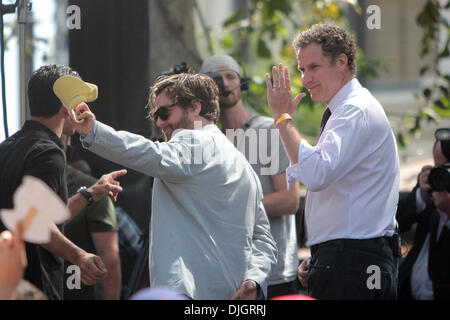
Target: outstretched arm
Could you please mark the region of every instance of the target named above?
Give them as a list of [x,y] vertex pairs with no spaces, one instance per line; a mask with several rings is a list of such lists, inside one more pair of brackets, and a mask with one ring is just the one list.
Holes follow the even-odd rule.
[[[113,201],[116,201],[118,193],[122,191],[120,184],[116,179],[123,175],[127,174],[127,170],[118,170],[104,175],[93,185],[87,189],[91,194],[94,201],[100,200],[103,196],[107,194]],[[80,194],[74,194],[68,201],[68,208],[71,214],[71,219],[88,205],[88,201],[85,197]]]

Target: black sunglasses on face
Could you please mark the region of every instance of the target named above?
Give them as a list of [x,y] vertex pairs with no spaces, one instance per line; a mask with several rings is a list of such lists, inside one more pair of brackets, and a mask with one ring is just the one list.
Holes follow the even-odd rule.
[[176,103],[173,103],[173,104],[165,106],[161,106],[161,107],[157,109],[153,115],[153,119],[156,123],[159,117],[160,118],[164,121],[168,119],[169,115],[169,108],[170,108],[176,105]]

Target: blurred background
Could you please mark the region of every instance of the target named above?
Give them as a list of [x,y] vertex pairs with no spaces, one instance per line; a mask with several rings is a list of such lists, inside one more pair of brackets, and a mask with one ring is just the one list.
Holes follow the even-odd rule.
[[[25,86],[32,71],[46,64],[57,63],[66,64],[77,70],[84,80],[99,85],[99,98],[90,105],[99,120],[119,130],[127,130],[154,140],[160,139],[160,134],[152,121],[146,118],[149,87],[160,73],[173,71],[184,61],[191,71],[198,71],[203,60],[214,54],[224,53],[232,55],[240,62],[244,75],[251,78],[250,91],[243,96],[248,107],[261,114],[268,114],[264,74],[270,71],[271,66],[280,62],[290,66],[295,95],[303,89],[291,41],[295,34],[315,23],[324,22],[340,25],[354,35],[360,48],[358,55],[358,79],[382,104],[397,138],[401,167],[401,192],[409,191],[415,184],[418,172],[423,165],[432,163],[432,150],[435,128],[450,127],[450,105],[449,98],[450,76],[449,42],[450,0],[346,0],[169,0],[2,0],[3,7],[2,76],[2,106],[0,114],[0,141],[17,131],[28,116]],[[122,180],[125,190],[118,202],[132,217],[142,230],[147,230],[150,216],[152,180],[136,172],[130,171]],[[324,107],[305,98],[295,115],[296,125],[312,143],[315,139]],[[81,149],[78,138],[74,137],[71,142],[77,156],[87,161],[96,177],[112,170],[119,169],[117,165]]]

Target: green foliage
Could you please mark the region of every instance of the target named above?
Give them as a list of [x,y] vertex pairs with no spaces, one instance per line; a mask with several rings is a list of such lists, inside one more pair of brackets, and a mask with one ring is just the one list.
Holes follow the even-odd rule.
[[439,4],[434,1],[427,1],[424,7],[417,17],[416,21],[418,25],[424,29],[424,35],[422,38],[422,44],[421,57],[429,53],[430,47],[433,42],[434,42],[436,33],[437,33],[439,25],[439,19],[440,15],[439,8]]
[[[420,132],[423,121],[431,121],[438,124],[440,118],[444,117],[446,118],[450,117],[450,104],[449,100],[450,74],[443,74],[439,69],[440,60],[450,56],[449,44],[450,42],[450,29],[449,24],[442,11],[450,9],[450,0],[448,0],[445,5],[439,1],[435,1],[427,0],[416,19],[417,24],[423,29],[424,33],[421,40],[421,49],[420,56],[423,58],[428,55],[433,57],[431,63],[422,67],[419,72],[420,76],[428,75],[433,79],[433,83],[427,87],[423,88],[421,93],[415,97],[424,102],[416,113],[410,116],[416,121],[406,121],[409,135],[415,135]],[[444,47],[439,51],[435,53],[440,29],[446,38]],[[404,146],[406,140],[402,132],[402,140],[398,140],[400,146]]]
[[[267,96],[265,78],[266,73],[271,74],[271,67],[281,62],[289,67],[291,75],[292,92],[294,96],[301,92],[307,90],[303,87],[300,75],[297,70],[297,62],[295,53],[291,44],[294,35],[316,23],[326,22],[336,24],[348,29],[348,22],[344,10],[351,8],[361,14],[361,8],[357,5],[357,1],[323,0],[319,1],[309,0],[249,0],[247,8],[236,11],[225,21],[217,42],[211,45],[217,53],[227,53],[238,59],[246,72],[252,79],[249,93],[244,95],[245,103],[260,114],[270,115],[267,103]],[[299,111],[293,114],[295,123],[302,129],[302,134],[306,135],[313,143],[318,130],[324,106],[311,100],[309,94],[300,102]],[[367,59],[360,50],[358,56],[359,72],[368,77],[377,75],[378,62]]]
[[[362,11],[355,0],[250,0],[247,7],[232,14],[225,22],[218,41],[211,45],[215,52],[228,53],[236,58],[251,77],[250,92],[243,98],[258,113],[270,115],[266,97],[265,73],[271,74],[271,67],[281,62],[290,68],[293,96],[305,90],[297,70],[297,61],[291,43],[294,35],[316,23],[327,22],[342,26],[348,30],[349,23],[344,10],[350,9],[361,15]],[[438,123],[441,117],[450,117],[449,89],[450,85],[450,74],[443,74],[439,69],[439,60],[450,57],[450,26],[442,12],[450,8],[450,0],[444,1],[426,0],[422,9],[415,21],[424,31],[421,41],[421,50],[419,54],[423,58],[432,54],[432,63],[421,67],[420,76],[430,76],[434,79],[433,84],[425,88],[416,97],[424,102],[417,112],[402,117],[407,129],[397,135],[399,146],[406,146],[408,135],[419,135],[423,121]],[[313,102],[308,95],[300,102],[299,111],[292,115],[298,127],[313,140],[319,127],[323,105]],[[368,59],[360,49],[358,49],[358,73],[366,77],[377,77],[379,68],[387,68],[376,61]],[[446,37],[444,47],[435,52],[440,29],[444,31]]]

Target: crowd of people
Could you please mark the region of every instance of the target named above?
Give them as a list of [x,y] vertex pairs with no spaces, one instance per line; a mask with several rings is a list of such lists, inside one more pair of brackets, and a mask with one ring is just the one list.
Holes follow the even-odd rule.
[[[228,55],[216,55],[204,60],[199,73],[183,73],[159,77],[150,89],[149,114],[166,138],[164,142],[150,140],[127,131],[118,131],[99,121],[85,102],[75,106],[76,122],[53,92],[53,83],[62,76],[70,75],[82,80],[70,67],[58,65],[43,66],[33,73],[28,86],[31,117],[20,131],[0,144],[0,208],[11,208],[13,195],[25,175],[37,176],[53,189],[66,204],[73,217],[66,225],[54,225],[50,242],[46,244],[23,243],[20,223],[15,234],[5,230],[0,237],[0,291],[2,299],[17,298],[19,284],[23,281],[49,299],[96,298],[92,287],[101,280],[102,298],[120,299],[120,264],[118,258],[118,225],[113,204],[122,189],[118,180],[127,170],[115,171],[104,175],[98,181],[67,164],[62,138],[78,131],[83,148],[120,165],[153,178],[151,217],[149,229],[148,268],[150,288],[170,287],[181,299],[231,299],[260,300],[296,294],[303,288],[314,299],[450,299],[450,189],[436,190],[428,181],[432,166],[423,167],[416,187],[406,198],[399,200],[399,164],[396,140],[382,106],[357,79],[356,47],[353,37],[342,28],[327,24],[317,24],[297,35],[293,42],[302,82],[313,100],[326,105],[316,144],[312,145],[303,136],[291,118],[306,93],[292,97],[290,71],[281,63],[266,74],[267,98],[272,118],[252,113],[242,100],[242,92],[249,89],[238,62]],[[433,150],[436,166],[450,162],[450,137],[440,130]],[[80,266],[84,296],[67,289],[64,269],[71,265]],[[403,261],[398,234],[409,230],[418,222],[412,250]],[[298,245],[310,248],[311,257],[302,261],[298,258]],[[300,206],[300,182],[308,189],[304,205]],[[375,270],[373,284],[369,270]],[[295,215],[300,219],[297,231]]]

